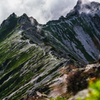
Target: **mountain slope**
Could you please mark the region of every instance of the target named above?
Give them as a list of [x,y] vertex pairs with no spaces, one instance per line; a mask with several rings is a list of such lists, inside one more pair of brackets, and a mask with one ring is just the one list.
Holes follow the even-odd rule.
[[[52,21],[48,22],[44,27],[44,29],[49,31],[49,33],[50,31],[53,37],[57,39],[53,41],[55,41],[57,40],[61,42],[63,46],[63,50],[68,53],[72,55],[77,59],[83,62],[88,63],[88,61],[93,61],[97,59],[99,54],[100,54],[100,4],[95,2],[93,2],[86,4],[82,4],[82,2],[83,1],[79,0],[73,10],[70,11],[65,18],[63,16],[58,19],[60,20]],[[87,11],[89,12],[86,12]]]
[[[67,60],[63,58],[57,58],[57,57],[52,55],[50,49],[52,49],[52,47],[48,46],[38,46],[42,44],[40,37],[38,39],[39,32],[37,32],[36,26],[33,25],[28,17],[25,14],[18,18],[17,19],[17,25],[15,22],[15,27],[11,30],[8,28],[13,26],[10,26],[12,22],[11,21],[7,19],[6,21],[10,21],[9,26],[9,27],[3,22],[0,29],[1,31],[5,29],[5,27],[7,27],[6,32],[7,30],[7,34],[6,35],[0,43],[0,99],[2,99],[7,96],[9,97],[6,97],[12,100],[18,99],[25,95],[29,94],[27,93],[33,93],[31,92],[35,89],[38,89],[43,86],[45,86],[46,83],[48,83],[56,77],[56,76],[60,74],[57,72],[59,67],[62,67]],[[11,14],[10,19],[13,19],[12,15]],[[36,21],[33,18],[34,22]],[[34,39],[34,41],[30,40],[33,39]],[[1,33],[2,35],[4,34],[2,33]],[[30,39],[28,37],[29,35]],[[36,42],[38,43],[33,43]],[[36,22],[35,24],[37,24]]]
[[[92,61],[97,60],[98,56],[100,52],[100,28],[99,24],[100,20],[100,4],[95,2],[92,2],[87,4],[83,4],[81,0],[79,0],[76,5],[72,11],[68,13],[66,17],[60,17],[59,20],[51,21],[44,25],[39,24],[34,18],[30,17],[29,17],[25,14],[19,17],[13,13],[4,21],[3,22],[0,27],[0,99],[4,99],[5,100],[7,98],[11,100],[22,99],[28,98],[27,97],[27,95],[34,95],[36,91],[43,92],[47,95],[49,93],[50,89],[49,85],[55,83],[56,78],[60,76],[61,74],[59,70],[59,69],[63,67],[67,67],[67,71],[69,72],[73,67],[77,68],[81,68],[85,66],[88,62]],[[86,10],[87,8],[88,12],[87,14]]]

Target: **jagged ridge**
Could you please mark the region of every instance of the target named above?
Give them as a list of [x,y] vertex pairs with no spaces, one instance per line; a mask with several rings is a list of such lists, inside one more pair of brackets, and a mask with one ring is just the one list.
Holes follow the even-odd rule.
[[[46,38],[45,31],[42,30],[41,27],[36,20],[31,17],[30,19],[26,14],[24,14],[20,17],[17,17],[14,13],[8,17],[1,25],[0,32],[1,30],[2,39],[0,43],[0,99],[7,98],[12,100],[24,98],[27,98],[27,94],[32,94],[34,90],[35,91],[41,91],[47,93],[48,93],[49,89],[49,87],[47,91],[45,88],[48,82],[48,85],[52,83],[53,79],[60,75],[59,71],[58,69],[64,66],[70,59],[71,58],[66,59],[60,56],[59,57],[59,53],[62,53],[58,50],[57,52],[56,49],[51,45],[49,45],[49,43],[44,42]],[[55,55],[52,54],[52,50],[53,52]],[[12,23],[13,23],[13,27],[12,28]],[[5,32],[5,35],[2,34]],[[15,22],[14,24],[13,22],[14,20]]]

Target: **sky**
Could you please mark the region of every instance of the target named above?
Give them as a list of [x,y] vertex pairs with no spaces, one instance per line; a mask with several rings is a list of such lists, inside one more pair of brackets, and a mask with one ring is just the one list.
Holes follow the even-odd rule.
[[[17,16],[21,16],[24,13],[26,13],[30,18],[31,16],[36,19],[39,23],[44,24],[48,21],[50,20],[54,20],[59,18],[59,17],[63,15],[64,16],[66,16],[69,11],[76,5],[77,1],[78,0],[0,0],[0,24],[1,24],[3,20],[7,18],[9,15],[13,13],[13,12],[17,14]],[[100,2],[100,0],[88,0],[91,1],[95,1]]]

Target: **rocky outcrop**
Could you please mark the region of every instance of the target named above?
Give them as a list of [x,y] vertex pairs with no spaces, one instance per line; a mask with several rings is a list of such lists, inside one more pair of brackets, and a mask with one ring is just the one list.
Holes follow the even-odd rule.
[[[68,72],[68,66],[66,66],[62,68],[59,70],[62,75],[60,77],[54,80],[54,84],[50,85],[51,90],[50,90],[50,94],[49,95],[50,97],[56,98],[56,97],[61,96],[61,97],[66,97],[66,98],[69,98],[70,96],[72,96],[76,94],[79,92],[79,95],[81,95],[82,93],[86,93],[86,91],[88,91],[88,90],[84,90],[84,89],[86,89],[88,86],[89,85],[89,82],[90,80],[93,80],[93,81],[97,79],[100,78],[100,72],[99,71],[100,70],[100,63],[99,62],[94,64],[90,64],[85,67],[85,68],[76,68],[75,65],[72,64],[72,65],[70,64],[69,68],[72,68],[73,69]],[[82,92],[79,92],[79,91],[82,91]],[[71,99],[71,100],[74,100],[74,99]],[[72,68],[72,66],[74,67]],[[82,90],[84,90],[83,92]],[[83,97],[85,97],[85,95]],[[76,97],[75,98],[76,98]],[[76,100],[76,99],[75,99]]]
[[94,77],[99,78],[100,76],[100,71],[99,73],[100,68],[100,64],[99,63],[97,64],[91,64],[86,66],[86,68],[81,68],[73,70],[68,74],[67,81],[67,87],[68,91],[74,92],[72,93],[75,94],[79,91],[85,88],[87,88],[89,79],[94,78]]
[[83,90],[79,92],[73,97],[67,100],[75,100],[80,99],[80,98],[84,100],[85,98],[89,96],[89,91],[91,90],[88,89],[84,89],[86,90]]

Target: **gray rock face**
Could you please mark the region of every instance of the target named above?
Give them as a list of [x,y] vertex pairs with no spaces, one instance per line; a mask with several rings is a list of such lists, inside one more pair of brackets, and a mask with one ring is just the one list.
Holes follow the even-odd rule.
[[60,41],[59,44],[60,45],[59,48],[64,50],[67,53],[74,55],[75,58],[83,62],[88,63],[90,61],[97,60],[98,56],[100,53],[100,4],[96,2],[91,2],[83,3],[81,2],[83,1],[79,0],[73,10],[70,11],[65,18],[63,17],[56,21],[51,21],[47,23],[44,27],[45,30],[49,31],[52,36],[53,39],[56,39],[53,42],[53,46],[55,41],[56,42]]
[[90,2],[87,0],[78,0],[77,4],[76,5],[73,9],[74,10],[72,10],[68,13],[66,17],[67,17],[74,14],[79,15],[82,13],[91,14],[92,16],[96,16],[95,15],[97,12],[99,16],[100,14],[100,3],[94,2]]
[[67,100],[75,100],[80,99],[80,98],[84,100],[87,96],[88,98],[89,93],[88,95],[89,90],[88,89],[84,89],[86,90],[83,90],[78,93],[73,97]]

